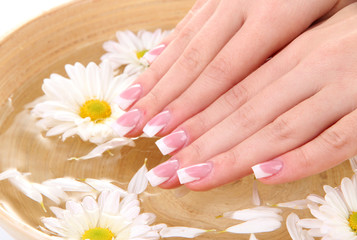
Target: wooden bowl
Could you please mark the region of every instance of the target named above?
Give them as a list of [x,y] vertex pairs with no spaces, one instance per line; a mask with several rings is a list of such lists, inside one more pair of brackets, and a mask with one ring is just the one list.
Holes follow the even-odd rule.
[[[29,113],[28,104],[43,94],[41,88],[42,81],[53,72],[65,75],[64,65],[79,62],[86,64],[91,61],[99,63],[99,58],[105,52],[102,48],[103,42],[115,38],[115,31],[128,29],[134,31],[142,29],[153,30],[158,28],[172,29],[193,4],[193,0],[80,0],[54,10],[30,22],[7,37],[0,42],[0,101],[2,105],[0,109],[0,172],[10,168],[16,168],[22,172],[31,172],[30,180],[34,182],[41,182],[47,179],[68,176],[79,178],[100,178],[113,179],[124,187],[132,176],[143,163],[144,159],[148,157],[148,169],[167,159],[161,155],[154,144],[154,139],[143,138],[136,141],[136,147],[127,147],[113,151],[114,155],[80,162],[66,161],[68,157],[85,155],[94,145],[82,143],[78,138],[69,139],[63,142],[56,137],[45,138],[39,129],[35,127],[35,120]],[[173,226],[186,226],[222,230],[238,222],[215,217],[225,212],[253,206],[251,198],[252,186],[252,177],[250,176],[231,184],[206,192],[192,192],[182,197],[177,197],[177,191],[149,188],[143,195],[142,207],[145,212],[153,212],[158,216],[157,221]],[[46,212],[36,203],[11,186],[7,181],[0,181],[0,225],[17,239],[49,239],[49,237],[38,230],[41,216],[50,216],[51,212]],[[322,184],[338,185],[343,176],[351,176],[350,165],[346,163],[324,173],[297,182],[275,186],[258,185],[263,203],[273,204],[303,198],[310,193],[322,194]],[[219,234],[209,233],[196,239],[249,239],[246,235]],[[258,234],[258,239],[288,239],[288,234],[284,226],[274,233]],[[50,201],[45,200],[46,205],[55,205]]]

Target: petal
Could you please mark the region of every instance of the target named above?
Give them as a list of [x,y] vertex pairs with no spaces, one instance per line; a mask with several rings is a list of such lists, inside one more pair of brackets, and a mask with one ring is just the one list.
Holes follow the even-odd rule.
[[125,197],[128,193],[126,191],[119,187],[113,184],[112,184],[110,180],[104,180],[88,178],[84,180],[86,181],[85,182],[97,191],[102,192],[106,190],[113,191],[117,191],[119,192],[121,197]]
[[275,206],[286,208],[296,209],[303,210],[301,209],[306,209],[308,208],[307,205],[309,202],[307,199],[303,199],[301,200],[297,200],[283,203],[279,203]]
[[281,210],[276,208],[269,208],[255,207],[257,208],[246,209],[235,211],[227,212],[223,214],[223,217],[231,218],[233,219],[245,221],[260,218],[274,218],[282,221],[282,217],[278,214],[281,213]]
[[13,178],[9,178],[9,181],[18,189],[24,194],[28,197],[32,199],[37,202],[42,203],[43,201],[43,199],[41,193],[35,188],[33,186],[29,181],[22,176],[21,175]]
[[177,237],[190,238],[194,238],[206,232],[207,232],[207,230],[195,228],[183,227],[166,227],[168,228],[164,228],[160,231],[160,235],[162,238]]
[[146,179],[145,175],[148,171],[147,167],[146,166],[146,159],[143,165],[137,172],[133,177],[129,183],[128,188],[128,192],[131,193],[139,194],[141,193],[147,188],[148,182],[147,177]]
[[275,230],[281,227],[281,222],[275,218],[257,218],[259,219],[255,219],[227,228],[225,231],[233,233],[243,233],[247,234],[251,233],[270,232]]
[[253,188],[252,197],[252,201],[255,206],[257,206],[261,205],[261,201],[259,195],[257,184],[257,183],[256,179],[253,179]]
[[92,192],[93,189],[91,187],[84,183],[76,180],[72,178],[66,177],[64,178],[59,178],[47,180],[42,183],[44,185],[52,187],[58,187],[62,189],[64,191],[86,192]]
[[15,169],[9,169],[1,173],[0,174],[0,181],[3,180],[10,178],[13,178],[21,175],[21,173]]
[[132,140],[128,138],[113,138],[113,139],[109,141],[99,145],[86,155],[78,158],[80,160],[84,160],[102,156],[103,153],[108,150],[116,148],[120,146],[123,146],[128,144],[132,142]]

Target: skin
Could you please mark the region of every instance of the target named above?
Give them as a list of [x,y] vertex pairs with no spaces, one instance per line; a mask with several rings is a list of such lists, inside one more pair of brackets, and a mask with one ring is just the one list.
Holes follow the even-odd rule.
[[[175,31],[164,41],[168,46],[147,71],[135,82],[142,84],[144,92],[141,98],[130,108],[142,110],[143,116],[137,127],[126,136],[137,136],[148,121],[162,110],[169,110],[172,117],[167,127],[157,135],[163,136],[175,130],[184,130],[189,138],[187,146],[174,155],[175,159],[179,160],[181,168],[209,161],[214,164],[210,174],[201,180],[186,184],[191,190],[207,190],[234,181],[251,173],[251,166],[277,158],[284,163],[282,170],[272,177],[261,179],[264,183],[281,183],[296,180],[323,171],[336,165],[357,153],[357,148],[353,144],[357,137],[357,103],[357,60],[357,2],[332,0],[316,1],[301,0],[291,1],[276,0],[264,1],[224,0],[220,1],[209,0],[197,2],[191,11],[179,24]],[[160,186],[164,188],[171,188],[179,185],[176,175]]]

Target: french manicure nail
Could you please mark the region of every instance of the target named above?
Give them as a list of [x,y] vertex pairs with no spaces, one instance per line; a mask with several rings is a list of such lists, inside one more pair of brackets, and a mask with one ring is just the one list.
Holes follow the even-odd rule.
[[120,108],[125,110],[126,109],[136,101],[137,101],[140,96],[142,92],[142,88],[140,84],[136,84],[129,87],[129,88],[125,90],[118,96],[114,99],[114,102],[119,105]]
[[180,131],[174,132],[156,141],[156,144],[159,149],[163,155],[165,155],[170,153],[183,147],[185,144],[187,140],[187,136],[185,132],[181,130]]
[[276,174],[281,170],[283,166],[283,162],[277,159],[274,159],[272,160],[258,164],[252,167],[252,169],[254,173],[256,178],[258,179],[262,178],[269,177]]
[[168,123],[168,120],[169,122],[171,116],[169,111],[164,111],[158,114],[147,123],[142,131],[150,137],[152,137],[154,136],[164,128]]
[[112,127],[115,132],[120,136],[122,137],[124,136],[133,129],[135,128],[141,117],[141,113],[138,109],[134,109],[124,114],[113,123]]
[[179,167],[179,163],[178,160],[174,159],[165,162],[159,165],[152,169],[148,172],[145,175],[148,180],[153,187],[157,186],[165,182],[173,176],[175,175]]
[[166,45],[162,44],[161,44],[147,52],[147,53],[144,54],[143,58],[147,60],[149,63],[150,64],[161,54],[164,49],[165,49]]
[[209,162],[205,163],[199,164],[184,168],[178,170],[177,172],[180,183],[183,184],[188,183],[199,180],[205,177],[211,172],[212,168],[213,167],[211,162]]

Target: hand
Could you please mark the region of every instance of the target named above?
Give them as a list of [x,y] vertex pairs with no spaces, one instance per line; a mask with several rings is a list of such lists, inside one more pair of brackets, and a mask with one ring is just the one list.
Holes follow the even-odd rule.
[[[286,45],[307,28],[317,19],[333,8],[340,1],[336,0],[296,0],[292,1],[278,0],[199,0],[190,12],[176,28],[173,34],[155,49],[145,56],[150,61],[157,57],[148,70],[138,78],[132,87],[122,93],[119,99],[119,105],[123,108],[127,108],[136,101],[129,112],[121,117],[113,127],[119,134],[131,137],[140,135],[143,129],[150,136],[157,134],[163,136],[171,132],[185,121],[202,111],[224,93],[238,83],[264,63],[267,59]],[[198,131],[187,130],[183,145],[189,144],[228,115],[231,110],[227,109],[219,115],[213,117]]]
[[[328,169],[357,154],[356,142],[357,137],[357,3],[352,3],[327,20],[319,23],[302,34],[267,62],[235,86],[202,112],[185,122],[179,127],[194,136],[200,135],[195,141],[176,154],[168,161],[149,171],[148,178],[156,185],[164,182],[161,186],[165,188],[176,187],[179,183],[176,173],[177,168],[181,182],[193,190],[207,190],[241,178],[251,173],[252,166],[257,178],[266,183],[281,183],[296,180]],[[206,119],[210,121],[223,115],[227,117],[201,136],[199,132],[211,124],[197,128]]]

